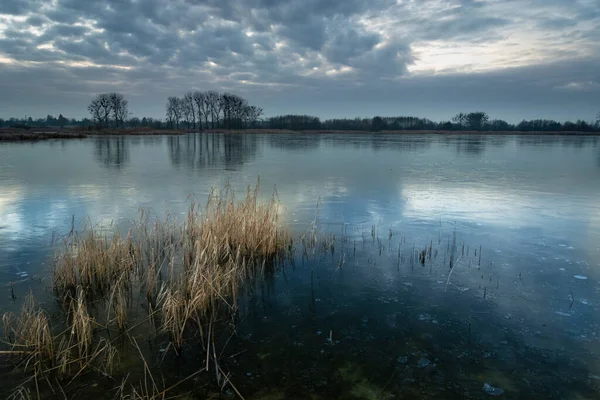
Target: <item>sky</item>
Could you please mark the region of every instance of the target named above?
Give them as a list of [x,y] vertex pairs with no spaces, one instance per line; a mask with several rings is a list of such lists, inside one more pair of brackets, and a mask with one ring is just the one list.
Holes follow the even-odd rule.
[[458,112],[485,111],[492,117],[518,123],[521,119],[594,120],[600,109],[600,0],[203,0],[0,0],[0,117],[44,117],[49,114],[80,118],[87,116],[86,106],[97,93],[117,91],[126,95],[133,116],[164,117],[166,98],[193,90],[231,91],[248,99],[250,103],[263,108],[266,116],[290,113],[312,114],[322,118],[411,115],[446,121]]

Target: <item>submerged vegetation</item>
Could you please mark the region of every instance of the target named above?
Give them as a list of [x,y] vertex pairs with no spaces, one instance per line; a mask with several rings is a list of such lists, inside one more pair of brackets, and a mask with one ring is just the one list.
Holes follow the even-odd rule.
[[[205,355],[201,370],[214,370],[221,386],[228,385],[228,377],[221,370],[215,342],[216,330],[235,327],[238,291],[241,283],[281,264],[292,250],[292,236],[280,223],[280,207],[276,191],[269,202],[258,202],[258,183],[254,189],[248,187],[244,200],[238,201],[229,185],[210,194],[205,208],[192,201],[185,221],[181,225],[169,215],[163,220],[152,220],[146,211],[141,212],[139,221],[131,226],[127,235],[123,237],[117,229],[103,230],[97,227],[89,227],[80,232],[73,230],[66,236],[54,259],[52,275],[52,288],[62,311],[59,318],[51,318],[49,312],[38,307],[29,294],[19,315],[8,313],[3,316],[6,343],[10,349],[4,352],[14,357],[18,367],[30,374],[39,395],[39,382],[69,384],[78,375],[91,370],[109,377],[120,360],[116,345],[125,337],[132,348],[139,350],[134,329],[141,326],[150,327],[156,336],[167,335],[169,343],[164,351],[182,354],[189,340],[191,346],[200,344]],[[133,398],[154,398],[158,391],[156,384],[133,388]],[[138,312],[140,302],[145,313]],[[124,383],[119,391],[124,395]]]

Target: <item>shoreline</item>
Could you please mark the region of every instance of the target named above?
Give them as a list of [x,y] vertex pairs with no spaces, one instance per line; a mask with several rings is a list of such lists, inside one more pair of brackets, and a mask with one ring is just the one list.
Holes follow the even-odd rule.
[[201,131],[190,129],[167,129],[129,128],[121,130],[76,130],[71,128],[61,129],[43,129],[33,130],[0,128],[0,142],[31,142],[55,139],[83,139],[91,137],[116,136],[156,136],[160,135],[173,136],[185,135],[191,133],[236,134],[302,134],[325,135],[350,135],[354,134],[365,135],[440,135],[457,136],[461,135],[472,136],[600,136],[600,132],[564,131],[472,131],[466,130],[462,131],[450,130],[389,130],[381,131],[309,130],[267,129],[209,129]]

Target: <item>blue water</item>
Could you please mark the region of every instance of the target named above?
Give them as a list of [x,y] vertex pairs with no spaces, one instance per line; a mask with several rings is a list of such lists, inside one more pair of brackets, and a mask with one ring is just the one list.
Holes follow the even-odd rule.
[[[30,289],[44,297],[54,239],[85,219],[120,225],[136,217],[140,207],[179,215],[185,212],[192,195],[203,201],[212,186],[222,186],[228,179],[238,191],[260,179],[261,193],[266,199],[277,189],[287,225],[298,235],[307,230],[316,215],[320,231],[337,235],[335,251],[302,260],[300,249],[295,267],[275,275],[261,295],[247,301],[237,340],[230,347],[246,353],[229,366],[246,398],[351,398],[425,397],[436,398],[486,398],[493,394],[483,389],[485,383],[502,390],[502,398],[596,398],[600,385],[600,148],[598,137],[308,134],[271,135],[198,134],[178,137],[110,137],[45,142],[0,144],[0,284],[7,289],[0,301],[0,311],[15,310],[20,302],[10,300],[9,281],[20,299]],[[438,256],[422,265],[409,254],[430,245]],[[455,234],[459,260],[450,275],[448,250]]]

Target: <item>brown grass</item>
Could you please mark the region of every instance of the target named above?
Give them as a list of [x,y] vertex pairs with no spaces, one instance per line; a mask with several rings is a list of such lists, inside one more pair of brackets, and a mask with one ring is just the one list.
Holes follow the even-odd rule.
[[81,132],[56,131],[34,130],[10,129],[0,129],[0,142],[4,141],[8,142],[17,141],[37,141],[55,139],[78,139],[85,138],[88,136]]
[[55,355],[55,349],[54,340],[51,330],[47,314],[36,306],[33,295],[29,294],[25,298],[19,317],[9,312],[3,315],[3,321],[6,341],[11,344],[11,350],[16,354],[21,356],[22,366],[24,370],[33,370],[36,374],[42,372],[47,366],[47,361],[53,359]]
[[[6,334],[14,354],[22,356],[26,370],[33,368],[36,377],[55,371],[60,377],[77,376],[86,370],[111,370],[118,361],[118,356],[110,341],[98,332],[108,332],[115,327],[120,333],[117,337],[128,336],[133,327],[150,321],[156,333],[168,335],[171,342],[167,348],[182,352],[188,338],[200,339],[206,358],[204,368],[209,370],[212,365],[220,383],[223,377],[215,347],[215,332],[223,321],[231,321],[237,310],[238,292],[241,284],[260,275],[267,268],[274,268],[291,254],[293,243],[292,235],[281,226],[279,201],[276,191],[268,202],[258,201],[259,183],[254,188],[248,187],[243,198],[239,201],[228,183],[224,189],[211,191],[205,207],[199,207],[197,202],[191,202],[185,222],[178,224],[170,215],[164,220],[151,220],[147,212],[142,211],[138,222],[133,224],[124,238],[117,229],[102,230],[96,226],[87,227],[81,232],[72,231],[64,240],[54,259],[52,286],[65,311],[65,319],[59,332],[52,332],[46,313],[35,306],[31,297],[26,300],[20,316],[5,314],[3,318]],[[146,299],[148,319],[135,322],[131,304],[140,304],[133,297],[137,294]],[[131,390],[130,398],[142,398],[149,393],[157,394],[153,385]]]

